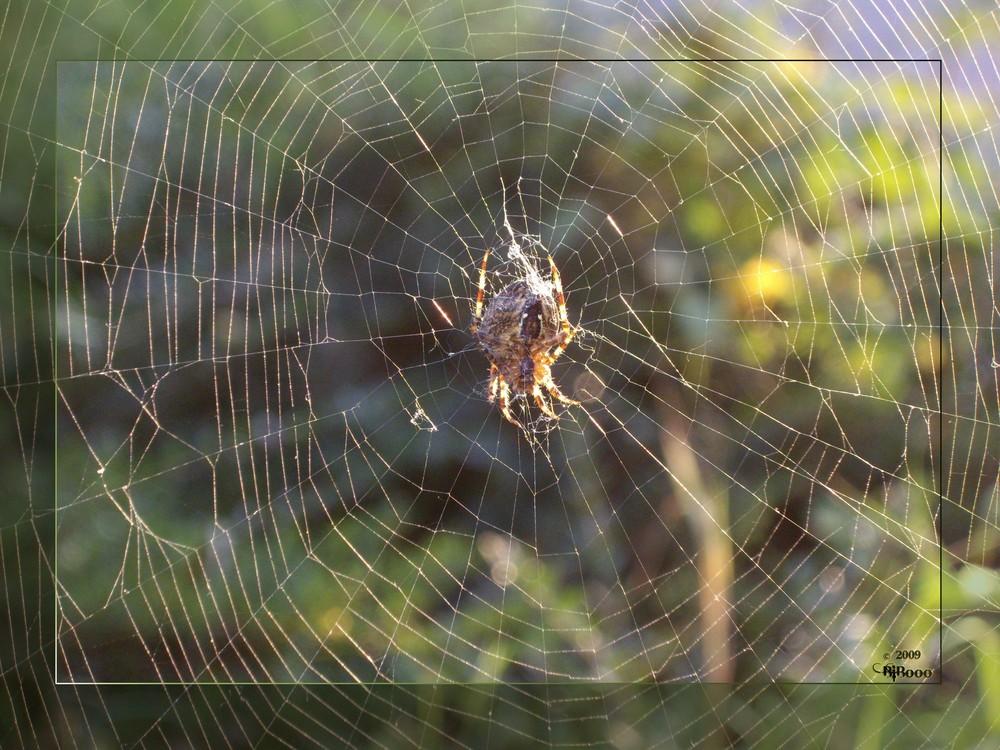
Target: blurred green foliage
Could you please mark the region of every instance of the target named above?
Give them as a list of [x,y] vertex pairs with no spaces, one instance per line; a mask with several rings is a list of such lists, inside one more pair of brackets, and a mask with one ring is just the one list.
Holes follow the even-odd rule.
[[[611,85],[572,66],[524,65],[514,90],[502,65],[396,65],[327,84],[322,66],[302,65],[293,77],[267,66],[130,68],[113,96],[130,118],[109,142],[151,158],[150,174],[59,155],[58,218],[85,217],[90,224],[66,231],[60,253],[132,274],[137,286],[59,266],[59,481],[60,675],[80,679],[251,682],[558,682],[566,677],[692,680],[705,673],[699,561],[715,543],[737,568],[731,600],[734,680],[766,680],[774,668],[789,680],[859,680],[858,664],[894,644],[936,652],[939,575],[935,541],[936,408],[957,413],[979,379],[960,341],[937,353],[937,163],[933,76],[857,68],[840,77],[811,62],[802,69],[667,64],[631,67]],[[960,726],[970,744],[996,730],[995,560],[962,567],[949,549],[943,592],[959,654],[945,675],[949,696],[847,688],[838,719],[813,687],[680,687],[650,685],[361,688],[339,690],[327,726],[351,714],[343,744],[391,745],[404,739],[484,741],[518,747],[526,735],[566,744],[606,740],[627,748],[649,738],[778,746],[794,743],[802,726],[828,726],[831,746],[958,742],[947,727]],[[495,208],[509,198],[497,185],[521,191],[567,283],[570,311],[587,332],[567,355],[560,383],[595,374],[605,383],[604,424],[628,423],[607,435],[568,418],[534,445],[501,423],[482,397],[487,363],[476,354],[444,356],[469,346],[462,330],[442,334],[430,301],[439,300],[465,329],[481,246],[504,243]],[[724,483],[729,533],[712,543],[690,531],[692,512],[659,465],[663,406],[691,419],[690,441],[705,478]],[[94,108],[95,69],[64,66],[59,94],[59,147],[72,153]],[[141,739],[149,721],[133,694],[110,688],[82,712],[116,717],[115,729],[77,718],[102,743]],[[49,275],[4,267],[18,278],[12,306],[41,321],[54,294]],[[376,6],[354,39],[393,38],[401,56],[414,40],[400,14]],[[884,86],[867,95],[883,119],[831,105],[865,72]],[[24,337],[3,352],[7,382],[37,382],[26,362],[36,347]],[[664,89],[678,108],[634,121],[625,139],[620,120]],[[949,424],[945,452],[973,457],[981,437]],[[475,18],[481,43],[520,11],[512,7]],[[978,207],[949,205],[948,236],[980,219]],[[958,160],[949,178],[975,185],[987,179],[980,162]],[[207,686],[194,691],[217,718],[234,693]],[[200,87],[232,91],[203,110],[178,93]],[[138,302],[138,316],[117,322],[112,346],[101,315]],[[253,23],[296,28],[289,15],[265,4]],[[471,79],[472,115],[459,124],[450,115]],[[16,542],[4,548],[6,568],[28,583]],[[191,203],[192,195],[227,196],[241,210]],[[971,302],[946,293],[946,314],[959,320]],[[241,697],[262,717],[274,708],[260,693]],[[210,132],[215,142],[189,136],[164,143],[158,133]],[[280,721],[274,734],[294,739],[309,730]],[[14,433],[34,430],[30,409],[17,415]],[[24,475],[25,454],[12,453],[7,475]],[[609,213],[628,233],[619,241],[603,222]],[[289,687],[286,711],[310,711]],[[303,104],[302,91],[320,95],[320,114]],[[149,80],[172,89],[162,100],[146,91]],[[258,240],[276,222],[289,239]],[[541,704],[566,709],[554,726]],[[419,431],[418,407],[439,430]],[[487,117],[476,100],[478,86],[490,97]],[[501,263],[493,290],[516,269]],[[948,478],[949,497],[971,491]],[[989,528],[979,549],[996,550]]]
[[[910,77],[895,94],[914,100],[906,117],[870,101],[817,62],[812,77],[780,64],[455,64],[255,64],[65,65],[60,80],[61,140],[81,155],[59,162],[66,217],[67,328],[60,449],[66,476],[82,479],[62,490],[60,574],[68,626],[76,633],[69,668],[113,678],[124,665],[158,679],[373,681],[695,678],[857,679],[859,665],[887,639],[936,652],[933,588],[918,599],[898,593],[936,575],[933,545],[932,448],[915,423],[938,408],[926,385],[938,364],[914,351],[933,330],[935,174],[931,133],[934,68],[871,64],[839,72],[874,82]],[[489,294],[521,270],[503,251],[510,231],[497,216],[496,203],[558,258],[581,343],[567,352],[563,381],[597,376],[609,400],[587,403],[602,422],[628,426],[613,435],[567,419],[536,443],[498,424],[482,398],[483,358],[463,353],[473,277],[483,242],[494,247]],[[697,596],[717,576],[729,606],[711,615]],[[456,316],[458,329],[443,339],[430,302]],[[690,421],[685,453],[668,423],[674,413]],[[125,129],[94,140],[111,108]],[[120,646],[99,657],[89,644],[97,635]],[[672,503],[680,523],[675,535],[663,517]],[[709,502],[708,523],[684,530]],[[501,428],[495,440],[461,436]],[[712,637],[706,621],[732,620]]]

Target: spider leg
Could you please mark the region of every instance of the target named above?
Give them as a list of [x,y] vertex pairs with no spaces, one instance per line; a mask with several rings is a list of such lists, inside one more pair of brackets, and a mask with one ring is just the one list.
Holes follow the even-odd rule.
[[[543,377],[538,382],[546,388],[551,395],[563,403],[570,405],[580,405],[580,402],[570,399],[560,392],[551,376],[551,372],[546,365]],[[535,388],[538,389],[537,383]]]
[[488,399],[490,403],[494,403],[497,397],[500,383],[502,379],[496,366],[491,364]]
[[486,284],[486,271],[489,254],[489,249],[487,249],[480,268],[477,299],[471,329],[472,334],[476,333],[481,319],[483,304],[485,284]]
[[509,407],[509,387],[506,381],[495,364],[492,364],[490,372],[490,381],[488,395],[488,399],[491,404],[499,401],[501,411],[506,419],[513,424],[518,425],[519,423],[514,419]]
[[536,382],[533,387],[532,393],[537,404],[542,411],[548,416],[553,419],[558,419],[558,417],[552,409],[550,405],[546,404],[541,392],[540,385]]
[[568,346],[576,334],[576,330],[569,324],[564,296],[561,283],[561,277],[550,254],[548,257],[550,264],[552,275],[552,282],[557,297],[559,319],[562,327],[561,341],[550,355],[550,361],[554,362]]
[[514,418],[510,411],[509,404],[509,387],[502,375],[499,375],[499,400],[501,411],[505,418],[511,423],[515,425],[520,426],[518,422]]
[[569,398],[560,392],[554,382],[552,382],[545,384],[549,393],[563,403],[570,405],[580,405],[580,402]]

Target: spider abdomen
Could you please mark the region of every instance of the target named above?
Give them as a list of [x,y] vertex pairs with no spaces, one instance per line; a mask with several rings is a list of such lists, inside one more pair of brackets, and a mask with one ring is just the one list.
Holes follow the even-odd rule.
[[543,392],[568,405],[580,404],[563,395],[552,380],[551,366],[576,333],[567,320],[565,303],[558,272],[550,255],[549,262],[552,274],[551,291],[540,279],[533,277],[512,282],[505,287],[483,308],[487,262],[490,255],[487,251],[480,268],[479,290],[471,330],[478,346],[485,352],[491,363],[490,380],[487,393],[491,402],[498,402],[506,420],[517,424],[510,410],[511,394],[529,394],[546,416],[553,419],[558,417],[543,396]]
[[533,290],[526,281],[520,280],[507,285],[488,305],[476,333],[477,340],[515,392],[530,392],[535,384],[535,356],[540,348],[547,349],[552,346],[551,337],[558,335],[560,329],[555,299]]
[[535,341],[541,335],[543,312],[544,307],[540,298],[537,297],[524,307],[521,316],[521,328],[520,332],[521,338],[527,342]]
[[507,344],[513,346],[520,344],[528,346],[537,339],[550,336],[558,332],[556,305],[552,298],[532,290],[525,281],[516,281],[504,288],[487,306],[477,332],[477,338],[486,346]]

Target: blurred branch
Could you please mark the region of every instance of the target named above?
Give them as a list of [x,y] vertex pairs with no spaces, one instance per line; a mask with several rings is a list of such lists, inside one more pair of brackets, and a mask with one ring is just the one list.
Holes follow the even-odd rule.
[[664,429],[661,433],[661,449],[665,464],[677,489],[675,496],[688,520],[697,548],[695,556],[700,579],[699,602],[702,621],[703,679],[712,682],[730,682],[733,678],[733,660],[729,627],[729,593],[733,580],[733,560],[732,547],[728,533],[729,520],[728,493],[703,475],[695,453],[687,439],[689,428],[675,411],[661,404],[660,421]]

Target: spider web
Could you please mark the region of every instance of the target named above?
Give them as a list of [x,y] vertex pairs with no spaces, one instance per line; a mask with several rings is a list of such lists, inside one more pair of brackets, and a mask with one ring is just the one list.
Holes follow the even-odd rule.
[[[995,8],[893,11],[861,2],[781,12],[767,3],[738,9],[748,23],[732,26],[720,4],[566,10],[508,6],[493,17],[468,5],[418,14],[378,7],[365,19],[299,7],[301,34],[284,36],[252,13],[186,15],[184,40],[160,49],[118,37],[101,9],[71,17],[104,41],[79,61],[62,60],[52,78],[52,105],[35,102],[26,82],[3,91],[25,114],[5,148],[7,174],[54,174],[55,243],[43,221],[8,222],[13,243],[5,378],[23,477],[44,487],[45,387],[55,385],[55,508],[34,494],[25,513],[4,525],[6,594],[17,639],[4,672],[13,711],[9,742],[44,744],[50,732],[112,744],[259,744],[511,744],[530,737],[552,744],[793,743],[818,735],[824,743],[982,741],[996,729],[988,689],[995,679],[996,305],[992,251],[995,65],[980,45],[997,23]],[[489,363],[469,333],[482,256],[487,249],[486,303],[514,279],[547,285],[549,254],[559,270],[575,339],[553,367],[554,383],[579,406],[556,403],[556,420],[522,397],[512,407],[524,429],[509,424],[488,397]],[[900,695],[892,683],[942,683],[961,701],[935,713],[916,690]],[[117,702],[150,695],[150,717],[126,727]],[[827,708],[831,690],[840,690],[851,710]],[[329,31],[338,37],[337,55],[316,48]],[[27,33],[5,22],[4,33],[29,46]],[[54,133],[34,123],[51,107]],[[498,29],[533,29],[503,40]],[[911,670],[892,678],[883,663]]]
[[[57,444],[80,479],[58,493],[59,646],[71,679],[133,680],[439,680],[830,679],[866,673],[875,632],[937,660],[937,557],[933,458],[935,299],[933,235],[937,227],[936,63],[814,63],[824,91],[787,63],[403,62],[324,63],[78,63],[60,68],[60,145],[80,155],[60,162],[59,185],[67,184],[63,264],[66,354],[58,379],[65,416]],[[580,334],[556,369],[567,393],[583,402],[556,422],[539,410],[525,443],[483,398],[484,358],[468,345],[471,289],[483,241],[496,245],[501,265],[487,268],[493,295],[514,277],[542,285],[537,256],[558,258]],[[902,88],[913,112],[895,113],[871,146],[889,81]],[[116,630],[112,663],[99,653]]]

